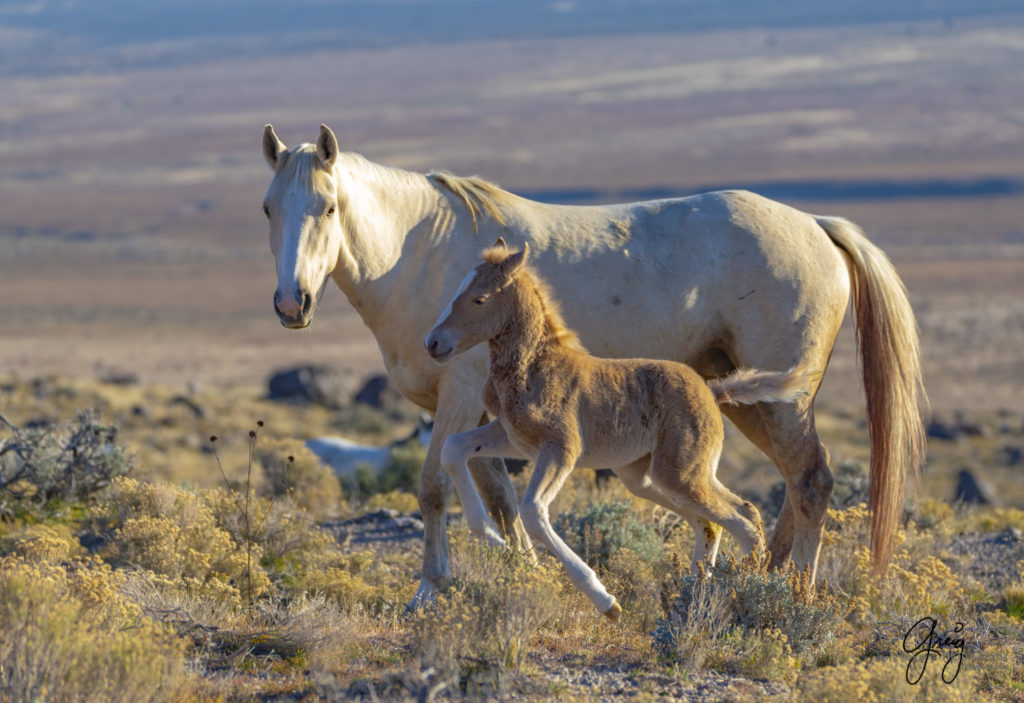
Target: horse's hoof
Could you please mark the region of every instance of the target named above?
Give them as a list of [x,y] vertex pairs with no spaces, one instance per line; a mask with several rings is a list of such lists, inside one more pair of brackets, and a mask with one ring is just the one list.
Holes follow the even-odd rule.
[[429,606],[434,603],[437,593],[436,589],[426,581],[421,581],[420,585],[416,593],[412,599],[406,606],[402,616],[407,618],[413,615],[422,607]]
[[610,608],[603,613],[604,615],[614,622],[618,621],[620,617],[622,612],[622,607],[615,601]]

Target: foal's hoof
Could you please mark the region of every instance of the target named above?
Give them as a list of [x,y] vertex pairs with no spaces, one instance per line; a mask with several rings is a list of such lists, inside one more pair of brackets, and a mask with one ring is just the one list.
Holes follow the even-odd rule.
[[614,622],[618,621],[620,617],[622,612],[622,608],[617,602],[613,602],[612,606],[602,614],[604,615]]

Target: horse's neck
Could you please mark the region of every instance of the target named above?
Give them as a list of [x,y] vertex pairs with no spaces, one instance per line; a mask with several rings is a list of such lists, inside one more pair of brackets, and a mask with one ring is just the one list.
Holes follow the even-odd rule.
[[436,210],[437,197],[431,198],[429,183],[421,175],[375,164],[355,154],[348,154],[335,165],[335,176],[339,185],[339,202],[343,203],[342,211],[344,238],[335,278],[339,285],[350,298],[367,299],[373,283],[385,277],[397,264],[407,237]]
[[511,307],[507,320],[501,331],[490,340],[490,370],[493,377],[503,383],[525,384],[532,368],[559,343],[555,336],[548,330],[543,306],[536,291],[520,281],[515,284],[516,301]]

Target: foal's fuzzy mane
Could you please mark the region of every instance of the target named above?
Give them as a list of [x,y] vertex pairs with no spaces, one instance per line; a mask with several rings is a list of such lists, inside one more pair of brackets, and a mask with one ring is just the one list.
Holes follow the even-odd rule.
[[[575,349],[582,352],[586,352],[585,348],[574,331],[567,327],[561,312],[560,305],[553,296],[549,284],[528,264],[521,267],[513,280],[520,280],[524,285],[532,287],[538,295],[545,322],[545,327],[559,345]],[[488,263],[496,265],[503,263],[513,252],[502,246],[495,246],[483,251],[482,258]]]

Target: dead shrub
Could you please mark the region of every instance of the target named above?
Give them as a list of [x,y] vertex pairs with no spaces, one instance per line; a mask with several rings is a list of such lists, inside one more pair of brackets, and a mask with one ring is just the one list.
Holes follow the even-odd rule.
[[95,411],[87,410],[79,413],[73,422],[24,429],[16,427],[0,414],[0,424],[6,425],[12,436],[0,441],[0,515],[11,516],[23,508],[49,509],[60,503],[93,501],[117,477],[127,475],[132,469],[132,459],[117,442],[118,427],[101,423]]

